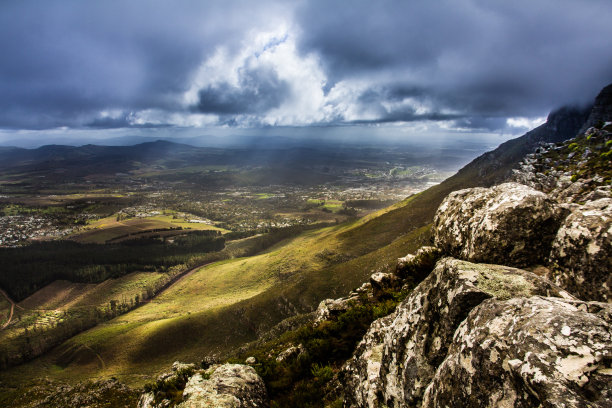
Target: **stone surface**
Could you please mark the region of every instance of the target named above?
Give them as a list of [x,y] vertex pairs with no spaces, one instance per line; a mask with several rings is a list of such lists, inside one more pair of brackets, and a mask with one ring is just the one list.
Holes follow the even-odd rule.
[[451,258],[444,258],[438,262],[432,273],[416,287],[410,296],[399,305],[395,313],[374,322],[358,346],[353,358],[344,367],[342,377],[349,406],[381,407],[381,402],[389,407],[418,405],[439,364],[443,361],[455,331],[471,310],[487,298],[507,299],[518,296],[530,296],[534,295],[557,296],[572,299],[571,295],[544,279],[534,274],[514,268],[496,265],[476,264]]
[[478,262],[499,263],[515,266],[526,266],[543,262],[548,254],[562,214],[549,197],[545,194],[527,186],[516,183],[506,183],[490,188],[474,188],[461,190],[451,193],[441,204],[434,219],[435,244],[445,253],[462,259]]
[[225,364],[212,367],[204,373],[197,373],[189,379],[183,392],[183,402],[177,406],[181,408],[224,407],[240,408],[255,407],[268,407],[268,402],[266,389],[263,381],[251,366],[236,364]]
[[551,272],[550,279],[580,298],[586,300],[612,301],[612,199],[604,198],[592,202],[588,202],[581,206],[576,206],[560,227],[553,242],[549,261]]
[[596,98],[592,109],[586,121],[583,125],[579,133],[584,133],[588,128],[611,121],[612,121],[612,83],[601,90]]
[[377,272],[372,274],[370,278],[370,283],[372,287],[374,295],[376,296],[388,289],[391,289],[398,286],[400,282],[396,275],[389,273]]
[[155,396],[153,392],[146,392],[141,395],[138,403],[137,408],[154,408],[155,406]]
[[609,366],[612,356],[612,329],[610,317],[612,306],[601,303],[588,303],[555,298],[531,297],[506,300],[492,299],[486,300],[470,312],[468,317],[457,330],[447,356],[438,369],[424,396],[423,407],[537,407],[609,407],[612,400],[612,371]]
[[427,276],[434,267],[436,262],[443,255],[439,248],[431,246],[424,246],[419,248],[415,254],[409,254],[404,257],[398,258],[395,271],[395,275],[402,279],[407,279],[409,278],[416,282],[419,282]]
[[293,346],[289,347],[278,354],[276,361],[280,363],[281,362],[295,359],[295,358],[299,357],[300,354],[304,352],[304,348],[302,344],[297,345],[299,346]]
[[359,301],[358,295],[355,295],[344,298],[334,299],[326,299],[321,301],[315,313],[314,324],[316,326],[322,322],[333,318],[344,312],[350,308],[352,304]]

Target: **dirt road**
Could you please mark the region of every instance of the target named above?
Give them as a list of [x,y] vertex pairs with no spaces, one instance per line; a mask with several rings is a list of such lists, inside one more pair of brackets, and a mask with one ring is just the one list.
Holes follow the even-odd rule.
[[0,289],[0,293],[4,296],[11,305],[11,308],[9,316],[7,320],[2,326],[0,329],[4,329],[11,323],[14,312],[15,304],[13,301],[3,289]]

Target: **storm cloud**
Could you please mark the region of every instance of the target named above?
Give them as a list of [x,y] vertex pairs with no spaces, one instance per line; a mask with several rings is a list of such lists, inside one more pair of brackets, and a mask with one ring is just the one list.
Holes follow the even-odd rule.
[[434,122],[442,129],[485,132],[521,130],[560,105],[588,103],[605,84],[612,82],[612,54],[610,50],[612,3],[608,0],[520,0],[509,2],[477,0],[403,1],[397,0],[365,1],[302,0],[298,2],[256,1],[119,1],[89,2],[66,0],[50,2],[6,0],[0,6],[0,129],[110,129],[154,127],[210,128],[231,126],[256,129],[273,126],[340,126]]
[[255,69],[243,69],[239,71],[239,83],[235,87],[227,82],[207,86],[198,92],[199,100],[197,108],[200,112],[225,115],[230,114],[241,114],[248,113],[261,114],[279,106],[287,98],[289,91],[289,86],[286,81],[280,80],[276,71],[271,68],[259,68]]
[[605,0],[574,1],[570,0],[522,0],[507,2],[479,0],[422,2],[418,1],[387,1],[373,2],[365,0],[351,1],[351,7],[335,2],[316,0],[304,3],[298,14],[301,25],[309,27],[300,38],[301,52],[315,52],[321,55],[329,79],[335,83],[352,79],[375,78],[375,87],[386,86],[388,96],[402,95],[403,90],[418,91],[416,96],[433,102],[436,110],[468,115],[502,116],[543,114],[554,106],[566,103],[586,103],[601,88],[612,80],[612,55],[609,51],[612,28],[608,21],[612,13],[612,3]]

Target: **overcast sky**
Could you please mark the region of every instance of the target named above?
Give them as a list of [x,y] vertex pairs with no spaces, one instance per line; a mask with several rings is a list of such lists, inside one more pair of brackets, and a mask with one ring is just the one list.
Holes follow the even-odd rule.
[[565,104],[588,104],[601,88],[612,81],[612,0],[445,0],[257,1],[47,0],[1,0],[0,9],[0,136],[76,133],[81,136],[107,134],[174,134],[181,129],[193,134],[259,133],[311,129],[314,135],[321,129],[376,129],[375,135],[388,134],[466,133],[519,134],[540,123],[550,110]]

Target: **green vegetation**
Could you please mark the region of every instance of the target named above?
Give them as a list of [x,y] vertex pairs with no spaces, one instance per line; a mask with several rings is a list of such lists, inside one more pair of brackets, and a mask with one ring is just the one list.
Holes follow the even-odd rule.
[[[255,356],[258,363],[254,366],[266,383],[271,401],[271,407],[323,407],[325,403],[331,403],[340,397],[330,386],[330,381],[337,373],[343,364],[352,354],[356,346],[374,320],[392,313],[399,302],[405,298],[407,292],[389,292],[383,294],[375,301],[363,300],[331,320],[325,321],[317,326],[307,324],[295,330],[285,333],[278,339],[247,352],[234,361],[241,362],[248,356]],[[300,345],[301,349],[298,354],[278,361],[277,354],[294,345]]]
[[151,237],[144,239],[132,240],[110,245],[84,244],[68,241],[54,241],[35,243],[26,247],[0,248],[0,285],[16,300],[23,299],[54,280],[63,279],[74,282],[95,283],[111,278],[115,278],[137,271],[164,271],[173,266],[184,263],[199,254],[221,250],[224,246],[225,239],[216,231],[194,231],[176,238],[173,244],[164,243],[162,239]]
[[593,177],[598,176],[603,180],[592,184],[607,184],[612,183],[612,167],[610,164],[610,158],[612,155],[612,140],[610,140],[610,133],[597,130],[593,133],[580,135],[568,141],[557,144],[556,148],[542,155],[539,161],[545,164],[538,164],[538,166],[547,167],[551,167],[545,161],[553,163],[553,167],[557,170],[572,173],[570,181],[575,182],[579,180],[588,180],[590,184]]

